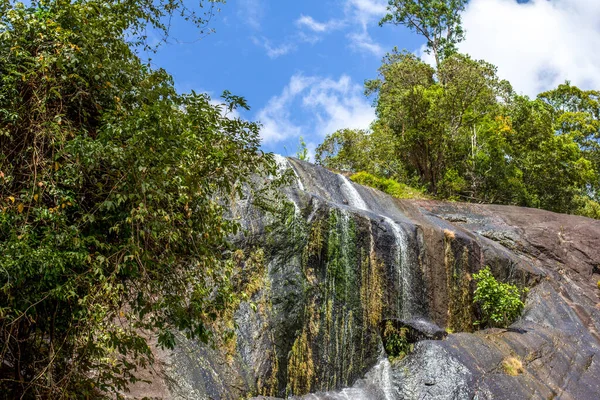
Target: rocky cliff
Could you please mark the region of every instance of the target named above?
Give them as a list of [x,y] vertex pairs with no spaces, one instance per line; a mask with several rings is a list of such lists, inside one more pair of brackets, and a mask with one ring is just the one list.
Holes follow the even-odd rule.
[[[246,233],[239,239],[246,250],[248,280],[252,281],[251,302],[241,303],[235,314],[236,336],[228,346],[210,348],[181,338],[178,348],[173,353],[157,352],[160,360],[153,384],[133,386],[131,395],[183,399],[235,399],[255,396],[300,397],[315,399],[596,399],[600,398],[600,281],[600,221],[525,208],[426,201],[399,201],[375,190],[351,183],[346,177],[298,160],[279,158],[281,170],[294,175],[293,183],[282,190],[290,203],[289,212],[281,220],[266,215],[252,205],[251,199],[240,202],[234,213],[241,216]],[[488,265],[497,279],[530,289],[522,317],[507,329],[474,330],[474,322],[480,317],[473,303],[473,273]],[[390,363],[385,354],[381,336],[385,320],[403,325],[412,332],[413,350],[403,359]]]

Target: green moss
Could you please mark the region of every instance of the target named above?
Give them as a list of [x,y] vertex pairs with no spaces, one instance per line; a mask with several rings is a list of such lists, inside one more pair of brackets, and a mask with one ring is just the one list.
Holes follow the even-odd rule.
[[310,392],[313,385],[313,380],[315,373],[315,367],[313,361],[313,357],[310,337],[308,331],[304,330],[299,337],[297,337],[292,347],[288,364],[287,373],[288,379],[286,391],[286,395],[300,395]]
[[375,188],[394,197],[401,199],[426,199],[427,197],[422,190],[416,189],[405,184],[392,179],[382,178],[373,175],[363,171],[355,174],[350,177],[351,180],[359,184]]

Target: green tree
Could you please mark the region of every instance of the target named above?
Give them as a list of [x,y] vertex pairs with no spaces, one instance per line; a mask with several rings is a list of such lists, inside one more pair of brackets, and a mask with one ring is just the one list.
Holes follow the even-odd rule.
[[479,124],[498,111],[501,106],[498,99],[507,98],[511,86],[496,77],[496,68],[482,61],[476,61],[464,55],[456,54],[443,60],[437,75],[444,77],[444,86],[435,79],[435,70],[413,54],[394,52],[386,56],[380,71],[380,78],[366,83],[366,94],[376,94],[375,103],[379,121],[392,131],[396,142],[396,151],[404,160],[408,174],[419,178],[421,184],[426,185],[431,193],[448,197],[453,190],[466,191],[468,186],[464,182],[457,187],[458,179],[463,181],[470,162],[470,156]]
[[367,169],[369,149],[368,132],[363,130],[343,129],[326,136],[325,140],[316,149],[315,158],[317,163],[336,170],[353,172]]
[[[552,106],[554,130],[561,135],[569,135],[580,147],[586,159],[593,163],[596,173],[600,176],[600,91],[594,90],[586,91],[572,85],[568,81],[560,85],[556,89],[539,94],[538,98]],[[597,179],[589,189],[593,198],[600,201],[600,180]]]
[[379,24],[391,23],[395,25],[403,25],[414,31],[425,38],[427,42],[427,52],[433,52],[438,71],[443,60],[456,52],[456,45],[464,39],[464,31],[461,25],[461,18],[460,13],[464,10],[467,0],[431,0],[427,1],[413,0],[389,0],[387,9],[388,13]]
[[144,48],[147,28],[168,35],[167,19],[180,13],[201,27],[209,17],[192,13],[181,1],[146,0],[100,1],[40,0],[25,4],[0,0],[0,391],[9,398],[94,398],[123,389],[135,379],[135,368],[153,361],[147,338],[156,335],[160,346],[173,347],[175,330],[203,341],[229,336],[232,330],[218,328],[219,318],[244,295],[235,278],[239,272],[231,256],[229,238],[239,229],[236,222],[224,216],[230,200],[243,195],[242,187],[249,182],[249,175],[275,173],[272,157],[261,154],[257,123],[223,117],[222,108],[248,107],[243,98],[224,93],[225,106],[213,106],[206,94],[178,94],[168,73],[153,69],[140,60],[133,49]]

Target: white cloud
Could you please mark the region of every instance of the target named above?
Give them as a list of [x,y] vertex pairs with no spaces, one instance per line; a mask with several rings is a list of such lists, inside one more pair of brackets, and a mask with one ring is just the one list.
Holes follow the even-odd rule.
[[341,28],[345,23],[341,20],[330,20],[325,23],[314,20],[311,16],[301,15],[296,22],[296,26],[305,27],[315,32],[319,33],[323,33],[328,32]]
[[254,44],[261,47],[265,49],[266,53],[269,58],[274,59],[287,54],[296,49],[296,45],[291,42],[285,42],[279,45],[273,45],[267,38],[263,37],[259,38],[255,37],[251,37]]
[[[281,95],[271,98],[265,107],[257,113],[257,118],[263,125],[261,135],[264,144],[271,144],[292,138],[297,138],[302,135],[309,144],[309,148],[314,151],[314,143],[321,142],[324,136],[342,128],[367,129],[375,118],[374,110],[362,93],[362,86],[354,83],[349,76],[343,75],[337,80],[315,76],[307,77],[300,74],[292,76],[289,83],[283,90]],[[296,118],[292,118],[292,111]]]
[[386,13],[387,5],[387,1],[383,0],[346,0],[345,8],[347,13],[351,14],[353,19],[361,24],[366,29],[367,25],[371,23],[375,20],[376,21],[380,20]]
[[266,7],[264,0],[239,0],[238,9],[238,17],[254,29],[260,30],[263,17],[265,13]]
[[586,88],[600,88],[600,0],[532,0],[527,3],[519,4],[514,0],[471,0],[463,16],[463,24],[466,30],[466,41],[460,44],[460,50],[479,59],[484,59],[498,66],[500,76],[510,81],[516,90],[532,96],[544,90],[550,89],[567,80],[576,85]]
[[361,51],[367,52],[379,57],[383,56],[385,52],[384,48],[379,44],[374,41],[368,33],[368,31],[364,30],[365,31],[352,33],[348,34],[348,38],[350,39],[350,47],[356,50]]
[[313,17],[302,14],[296,21],[296,25],[303,29],[309,30],[314,34],[311,36],[299,34],[296,38],[301,41],[313,43],[321,40],[322,36],[332,31],[344,28],[347,28],[346,37],[349,41],[348,46],[352,49],[360,52],[364,52],[378,56],[382,56],[385,52],[382,46],[374,41],[369,32],[369,26],[377,23],[386,14],[387,0],[344,0],[342,10],[343,15],[336,19],[331,19],[326,22],[322,22],[316,21]]
[[380,57],[386,52],[381,45],[375,42],[369,33],[369,26],[374,24],[376,26],[379,21],[386,13],[387,1],[383,0],[346,0],[345,7],[346,18],[356,27],[346,36],[350,40],[349,47],[360,52],[365,52]]

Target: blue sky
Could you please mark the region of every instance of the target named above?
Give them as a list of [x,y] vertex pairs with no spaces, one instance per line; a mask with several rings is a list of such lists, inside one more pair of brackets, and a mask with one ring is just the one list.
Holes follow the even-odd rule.
[[[371,100],[363,96],[363,80],[375,78],[383,55],[395,46],[420,54],[424,40],[402,27],[392,26],[379,27],[378,22],[385,13],[386,0],[228,0],[209,25],[217,32],[202,38],[189,24],[179,24],[173,28],[171,41],[152,56],[154,65],[165,69],[173,75],[178,90],[185,92],[192,90],[210,93],[216,99],[226,89],[247,99],[252,109],[241,117],[262,122],[263,149],[286,155],[294,155],[297,149],[299,136],[303,136],[312,151],[323,139],[325,135],[344,127],[367,129],[374,117]],[[600,0],[533,0],[523,4],[514,0],[471,0],[463,16],[467,37],[460,50],[498,65],[500,75],[510,80],[519,92],[532,95],[555,86],[566,79],[586,88],[600,89]]]

